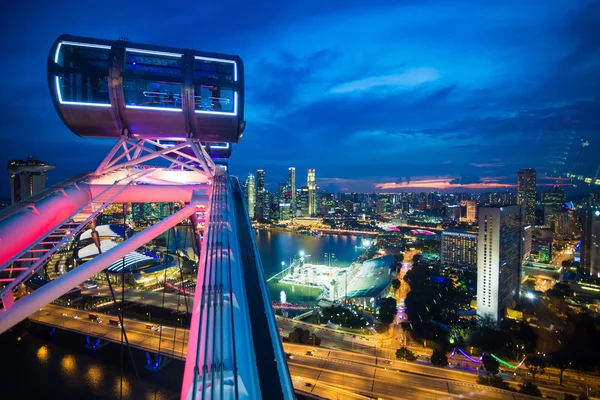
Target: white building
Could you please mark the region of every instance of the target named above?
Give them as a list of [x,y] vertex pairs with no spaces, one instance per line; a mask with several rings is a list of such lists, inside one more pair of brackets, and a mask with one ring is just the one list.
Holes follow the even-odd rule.
[[478,273],[477,292],[477,317],[490,317],[496,323],[502,318],[506,308],[519,293],[519,282],[521,262],[521,243],[522,239],[520,206],[508,206],[506,207],[483,207],[479,209],[479,224],[477,262]]

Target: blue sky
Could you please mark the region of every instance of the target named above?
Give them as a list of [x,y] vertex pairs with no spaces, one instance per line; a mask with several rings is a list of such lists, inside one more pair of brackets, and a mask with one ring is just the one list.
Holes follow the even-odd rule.
[[[600,135],[600,2],[571,0],[522,1],[466,1],[434,0],[369,2],[348,0],[340,1],[197,2],[170,7],[164,2],[68,1],[42,2],[32,10],[31,4],[15,3],[6,13],[1,27],[3,63],[0,68],[2,104],[0,162],[33,155],[58,165],[50,174],[51,183],[94,168],[111,146],[111,141],[80,139],[62,125],[49,99],[45,70],[48,50],[61,33],[112,39],[124,36],[133,41],[242,55],[246,70],[246,131],[230,162],[232,173],[242,175],[263,167],[268,184],[284,181],[288,166],[297,167],[298,183],[304,183],[307,168],[316,167],[318,184],[323,188],[361,191],[434,189],[461,190],[508,188],[515,182],[517,168],[533,167],[553,176],[556,155],[564,153],[565,139],[581,165],[563,165],[561,169],[583,168],[594,173],[598,167],[598,142]],[[8,175],[2,166],[0,196],[8,194]]]

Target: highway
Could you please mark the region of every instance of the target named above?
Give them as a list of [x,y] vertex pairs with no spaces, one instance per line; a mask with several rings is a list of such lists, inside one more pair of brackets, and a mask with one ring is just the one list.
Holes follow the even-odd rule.
[[[334,390],[341,398],[370,398],[364,395],[386,398],[412,398],[416,399],[443,398],[461,395],[465,398],[502,398],[506,392],[476,384],[476,371],[451,368],[440,368],[418,362],[400,362],[392,358],[355,353],[361,349],[366,352],[370,343],[359,338],[352,341],[340,340],[338,335],[347,336],[329,329],[319,329],[319,336],[324,338],[323,347],[328,339],[343,350],[284,343],[284,350],[294,356],[288,362],[296,389],[311,392],[317,395],[330,398]],[[52,305],[48,305],[30,317],[33,321],[116,343],[121,343],[121,331],[119,327],[108,323],[118,317],[98,314],[103,322],[97,323],[88,318],[90,312]],[[125,327],[130,343],[133,347],[152,352],[157,352],[159,345],[161,354],[180,360],[185,358],[189,330],[164,326],[160,334],[148,328],[150,323],[124,319]],[[566,389],[580,389],[584,386],[581,377],[566,371],[565,376]],[[543,385],[539,387],[544,394],[561,399],[565,391]],[[278,318],[278,326],[296,326],[297,321]],[[588,384],[595,386],[598,378],[590,380],[588,376]],[[314,356],[306,356],[307,350],[314,350]],[[544,383],[543,374],[536,383]],[[556,376],[550,373],[555,381]]]
[[[121,327],[109,324],[109,320],[118,320],[117,316],[112,316],[52,305],[48,305],[29,317],[33,321],[62,329],[84,334],[96,338],[121,344]],[[160,332],[155,329],[150,329],[151,323],[125,319],[124,324],[130,346],[156,353],[160,347],[160,353],[175,359],[185,359],[189,332],[187,329],[177,328],[164,326]],[[99,323],[89,319],[89,314],[97,314],[103,322]]]

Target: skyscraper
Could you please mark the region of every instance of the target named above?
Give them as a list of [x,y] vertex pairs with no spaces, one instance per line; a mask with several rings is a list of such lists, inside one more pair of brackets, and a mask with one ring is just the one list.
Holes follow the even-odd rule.
[[252,220],[255,214],[256,198],[256,188],[254,175],[250,172],[246,181],[247,199],[247,203],[249,215]]
[[288,181],[287,183],[291,192],[291,193],[292,199],[291,197],[292,208],[295,209],[296,197],[296,179],[295,168],[291,166],[288,170]]
[[466,266],[473,267],[477,265],[477,235],[471,233],[459,231],[443,231],[441,237],[441,249],[440,256],[442,263],[449,264],[455,266]]
[[483,207],[479,209],[479,224],[477,258],[478,279],[477,284],[477,317],[490,317],[496,324],[504,313],[506,307],[510,306],[512,301],[519,293],[519,288],[521,260],[521,244],[522,236],[520,206],[507,206],[505,207]]
[[308,191],[308,216],[315,216],[317,213],[316,190],[316,183],[315,170],[315,168],[308,169],[307,181]]
[[583,233],[581,242],[580,253],[580,260],[582,268],[587,272],[591,274],[598,274],[600,271],[600,208],[595,206],[588,206],[582,210],[581,219],[581,224]]
[[518,183],[517,204],[522,207],[523,215],[523,226],[533,226],[535,223],[535,209],[536,187],[536,169],[522,169],[518,171]]
[[464,200],[461,202],[461,206],[465,207],[465,215],[464,222],[473,223],[477,221],[477,202],[474,200]]
[[544,215],[544,225],[551,227],[553,227],[554,223],[555,215],[563,209],[564,193],[562,189],[559,186],[555,186],[546,191],[541,193],[541,203],[543,207]]
[[10,181],[11,189],[11,204],[18,202],[36,194],[45,189],[47,180],[46,172],[55,168],[54,165],[31,158],[24,160],[10,160],[8,163],[8,171],[11,175]]
[[261,169],[257,171],[256,186],[256,198],[255,215],[257,219],[261,219],[265,218],[266,203],[265,194],[265,175],[264,170]]

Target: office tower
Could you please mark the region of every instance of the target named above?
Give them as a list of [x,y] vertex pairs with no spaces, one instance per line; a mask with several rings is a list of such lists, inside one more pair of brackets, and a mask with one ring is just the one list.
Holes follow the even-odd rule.
[[298,190],[297,197],[297,215],[304,217],[310,217],[309,209],[310,193],[308,186],[303,186]]
[[296,179],[295,168],[291,166],[288,170],[288,179],[287,183],[291,192],[292,197],[291,200],[292,205],[292,209],[295,209],[296,195]]
[[40,192],[46,188],[47,179],[46,172],[55,168],[54,165],[34,159],[30,157],[26,160],[10,160],[8,163],[8,171],[11,175],[10,181],[11,189],[11,204],[21,201]]
[[569,238],[572,234],[574,230],[572,224],[572,220],[570,212],[565,210],[560,211],[554,214],[552,229],[553,228],[554,237],[557,239],[565,239]]
[[543,207],[544,215],[544,225],[546,226],[553,227],[555,215],[563,209],[564,193],[562,189],[558,186],[554,186],[554,187],[546,191],[541,193],[541,203]]
[[477,258],[478,279],[477,284],[477,317],[490,317],[496,324],[502,317],[505,310],[519,294],[520,270],[522,253],[521,247],[522,235],[520,206],[514,206],[498,207],[483,207],[479,209],[479,224]]
[[315,170],[315,168],[308,169],[307,183],[308,189],[308,216],[315,216],[317,213],[316,189],[316,183]]
[[473,267],[477,265],[477,234],[475,234],[459,231],[443,231],[441,238],[441,259],[442,263],[458,266],[464,266]]
[[246,181],[246,191],[248,211],[250,218],[253,219],[255,214],[256,198],[256,190],[255,179],[254,175],[250,172]]
[[471,223],[475,223],[477,220],[477,202],[474,200],[465,200],[463,202],[466,209],[466,216],[464,220],[466,222]]
[[533,233],[533,229],[530,225],[523,227],[522,233],[521,252],[521,259],[526,260],[530,258],[532,250]]
[[517,204],[522,207],[523,213],[523,226],[533,226],[535,223],[535,208],[536,186],[536,169],[522,169],[518,171],[518,183]]
[[265,217],[266,204],[265,193],[265,172],[261,169],[257,171],[256,182],[256,198],[255,215],[257,219],[264,219]]
[[582,226],[582,237],[580,251],[580,259],[581,265],[585,272],[595,275],[600,272],[600,207],[592,206],[587,206],[582,212],[581,224]]

